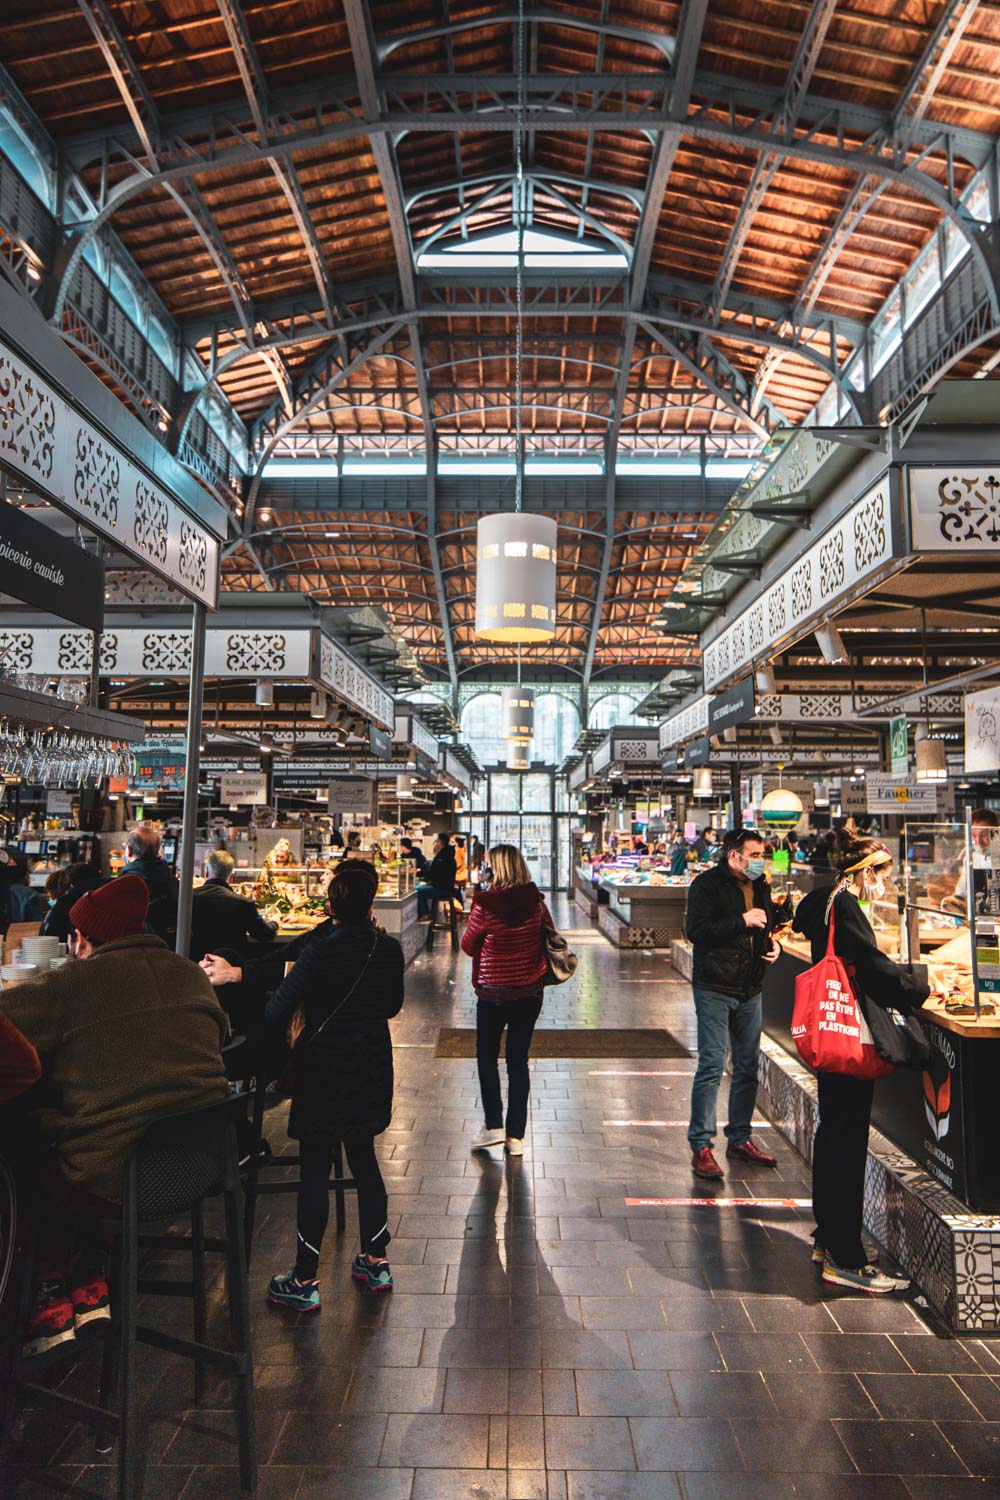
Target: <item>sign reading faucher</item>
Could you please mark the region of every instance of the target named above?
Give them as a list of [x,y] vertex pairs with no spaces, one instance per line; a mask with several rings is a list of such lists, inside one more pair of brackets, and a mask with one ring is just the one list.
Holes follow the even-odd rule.
[[102,630],[104,611],[104,568],[102,563],[65,538],[9,503],[0,503],[0,591],[22,602],[94,631]]

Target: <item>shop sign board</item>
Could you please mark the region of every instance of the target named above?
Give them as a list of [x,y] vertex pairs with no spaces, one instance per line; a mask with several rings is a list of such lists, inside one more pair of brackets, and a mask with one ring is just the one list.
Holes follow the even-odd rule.
[[371,724],[369,728],[369,744],[370,752],[377,758],[383,760],[392,759],[392,742],[390,733]]
[[892,777],[906,777],[908,769],[908,728],[906,714],[890,718],[889,736],[890,742],[890,769]]
[[701,767],[709,764],[711,749],[711,742],[707,735],[692,742],[685,747],[684,756],[684,763],[687,768]]
[[747,677],[723,693],[716,696],[711,700],[708,713],[708,730],[710,735],[722,733],[725,729],[739,725],[754,718],[756,710],[753,678]]
[[12,349],[0,343],[0,370],[4,392],[4,416],[0,424],[0,457],[54,503],[152,571],[159,579],[168,579],[185,594],[216,608],[219,571],[219,539],[188,513],[113,442],[93,426]]
[[55,817],[69,817],[72,813],[72,793],[64,790],[48,790],[46,796],[46,811],[48,816]]
[[1000,687],[995,686],[967,694],[965,698],[965,774],[994,773],[1000,769]]
[[129,791],[183,790],[186,765],[186,745],[184,740],[178,737],[166,737],[158,739],[148,739],[136,746],[133,752],[133,771],[129,778]]
[[886,473],[787,568],[785,572],[703,649],[704,682],[706,690],[713,689],[756,661],[771,656],[782,643],[801,637],[817,623],[830,617],[859,584],[883,573],[896,555],[895,517],[891,499],[890,475]]
[[328,784],[328,811],[335,819],[345,816],[350,816],[371,820],[375,818],[377,788],[375,780],[361,776],[344,776],[331,779]]
[[2,504],[0,508],[0,591],[34,607],[93,631],[101,631],[104,615],[104,566],[98,559],[12,504]]
[[265,772],[236,772],[222,775],[220,779],[220,801],[225,805],[245,805],[262,806],[267,804],[267,778]]
[[918,783],[915,773],[901,780],[886,772],[868,772],[866,776],[867,813],[904,814],[909,817],[937,813],[937,788],[932,784]]
[[866,786],[863,781],[852,782],[845,779],[841,784],[840,801],[842,815],[849,816],[865,815],[868,811],[868,795]]

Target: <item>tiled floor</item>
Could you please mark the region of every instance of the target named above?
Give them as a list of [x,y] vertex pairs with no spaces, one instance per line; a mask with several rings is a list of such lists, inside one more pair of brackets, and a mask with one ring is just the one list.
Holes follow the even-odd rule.
[[[625,1199],[712,1197],[712,1186],[692,1186],[681,1125],[608,1125],[609,1120],[684,1121],[693,1061],[535,1063],[528,1150],[520,1162],[469,1154],[468,1141],[479,1122],[474,1062],[435,1060],[432,1041],[440,1024],[469,1024],[474,1013],[467,961],[444,949],[410,969],[405,1010],[394,1027],[397,1067],[396,1117],[381,1143],[389,1192],[396,1290],[389,1299],[367,1299],[348,1278],[354,1239],[329,1237],[322,1262],[324,1310],[308,1322],[266,1305],[261,1294],[267,1276],[291,1260],[293,1196],[264,1199],[252,1268],[263,1498],[279,1500],[782,1500],[955,1500],[1000,1495],[1000,1342],[945,1339],[909,1300],[863,1301],[823,1287],[808,1255],[807,1207],[628,1206]],[[147,1500],[213,1500],[238,1494],[227,1386],[214,1384],[204,1409],[191,1410],[190,1375],[167,1355],[141,1351]],[[618,952],[565,906],[558,910],[582,959],[575,981],[546,995],[545,1025],[664,1026],[692,1045],[691,994],[658,954]],[[27,1421],[14,1496],[112,1495],[111,1470],[95,1463],[89,1438],[38,1415]],[[726,1198],[809,1199],[809,1172],[782,1140],[762,1130],[781,1158],[778,1172],[740,1167],[713,1195]],[[92,1371],[83,1364],[67,1380],[85,1390]],[[187,1309],[168,1303],[166,1319],[185,1317]],[[268,1121],[277,1139],[282,1114]]]

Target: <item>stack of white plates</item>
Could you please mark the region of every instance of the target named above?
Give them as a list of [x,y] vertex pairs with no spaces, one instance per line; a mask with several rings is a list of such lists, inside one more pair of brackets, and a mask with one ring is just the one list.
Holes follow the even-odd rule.
[[49,970],[50,972],[62,967],[68,962],[68,958],[65,955],[52,958],[49,962]]
[[57,937],[23,937],[21,952],[23,961],[30,964],[36,965],[40,972],[47,970],[51,959],[59,956],[60,950],[60,944]]
[[18,963],[16,964],[5,964],[0,967],[0,980],[5,988],[25,981],[34,978],[39,971],[36,965],[29,963]]

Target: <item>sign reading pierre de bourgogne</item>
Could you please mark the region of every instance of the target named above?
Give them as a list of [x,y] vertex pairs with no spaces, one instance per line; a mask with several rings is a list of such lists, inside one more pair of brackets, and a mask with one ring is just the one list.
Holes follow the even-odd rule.
[[0,591],[22,602],[93,631],[102,630],[104,614],[104,567],[100,561],[10,503],[1,503],[0,508]]

